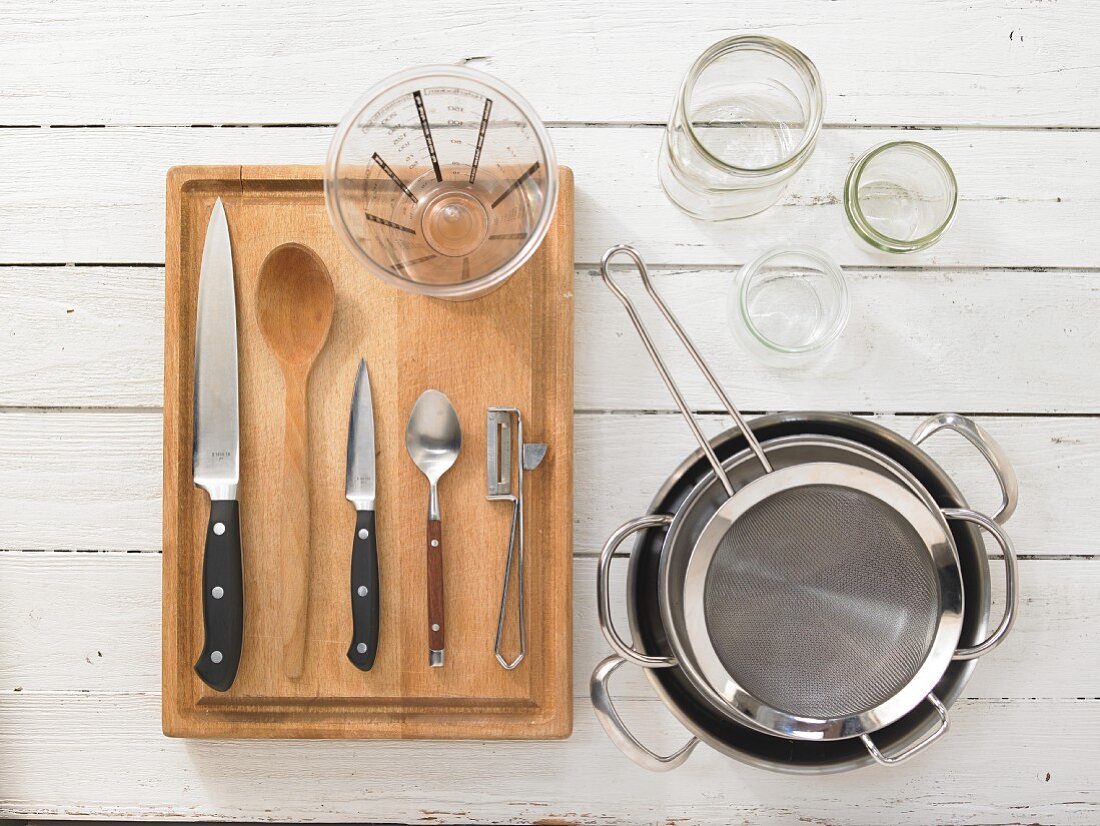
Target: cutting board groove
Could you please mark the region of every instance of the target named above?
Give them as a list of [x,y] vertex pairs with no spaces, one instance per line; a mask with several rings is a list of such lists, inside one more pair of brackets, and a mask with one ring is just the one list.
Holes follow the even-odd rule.
[[[339,241],[326,218],[320,167],[203,166],[175,168],[168,173],[165,335],[163,637],[163,730],[168,735],[189,737],[527,739],[568,737],[572,724],[571,654],[573,325],[573,177],[564,166],[557,215],[540,249],[502,288],[476,301],[453,303],[405,294],[372,277]],[[241,418],[241,509],[245,604],[244,650],[236,682],[225,694],[210,690],[191,669],[201,645],[201,562],[209,499],[191,483],[191,450],[195,306],[203,241],[210,210],[221,196],[229,221],[236,278]],[[255,294],[260,265],[270,250],[286,242],[303,243],[323,259],[335,283],[336,309],[328,342],[317,360],[309,387],[312,564],[305,669],[299,680],[285,678],[280,657],[278,523],[283,415],[283,377],[258,328]],[[498,666],[492,652],[511,506],[486,500],[486,408],[494,404],[520,407],[527,439],[550,444],[545,462],[526,476],[528,659],[510,673]],[[345,658],[351,630],[348,584],[355,511],[343,495],[348,412],[359,358],[366,358],[372,383],[376,428],[381,623],[378,655],[372,671],[360,672]],[[404,450],[404,428],[414,400],[429,386],[444,391],[456,406],[462,425],[463,452],[440,486],[445,542],[446,666],[428,667],[424,545],[427,484]]]

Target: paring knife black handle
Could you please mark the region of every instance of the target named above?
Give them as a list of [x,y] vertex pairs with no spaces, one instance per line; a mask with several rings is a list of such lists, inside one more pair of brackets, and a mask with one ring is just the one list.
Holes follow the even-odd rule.
[[218,691],[227,691],[233,683],[237,672],[241,654],[243,629],[243,584],[239,510],[238,502],[234,500],[211,501],[210,517],[206,535],[203,563],[203,595],[204,645],[202,653],[194,668],[203,682]]
[[358,511],[352,553],[350,590],[353,625],[353,635],[347,654],[350,661],[360,670],[367,671],[373,667],[378,643],[380,606],[379,597],[377,553],[375,523],[375,511]]
[[355,513],[355,537],[351,550],[351,644],[348,648],[348,658],[357,670],[370,671],[374,661],[374,655],[378,648],[378,554],[377,537],[374,530],[374,510],[360,510]]

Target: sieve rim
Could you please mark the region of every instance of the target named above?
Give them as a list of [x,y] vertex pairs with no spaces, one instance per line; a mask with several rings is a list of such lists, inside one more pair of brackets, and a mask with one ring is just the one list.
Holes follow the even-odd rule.
[[[682,604],[684,635],[679,644],[689,647],[695,669],[710,690],[740,718],[755,727],[780,736],[808,740],[828,740],[852,737],[878,730],[908,713],[933,689],[951,661],[962,629],[963,595],[961,571],[951,534],[938,511],[934,513],[913,491],[875,471],[836,462],[810,462],[773,470],[745,485],[711,517],[690,552],[683,580]],[[814,485],[829,485],[853,490],[876,499],[890,507],[917,532],[931,558],[940,599],[932,641],[920,666],[899,691],[869,710],[830,717],[815,717],[793,714],[776,707],[749,692],[725,669],[711,640],[704,609],[705,583],[713,557],[730,527],[753,506],[780,492]]]

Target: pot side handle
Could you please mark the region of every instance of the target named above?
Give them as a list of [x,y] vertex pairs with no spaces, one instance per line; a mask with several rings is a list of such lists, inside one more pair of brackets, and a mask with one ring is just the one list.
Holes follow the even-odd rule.
[[650,528],[669,526],[673,520],[672,516],[656,514],[633,519],[618,528],[608,539],[601,551],[597,573],[597,595],[598,617],[601,630],[605,638],[614,651],[623,659],[645,668],[673,667],[677,665],[676,659],[669,657],[647,655],[636,650],[621,637],[614,625],[611,609],[610,582],[610,570],[615,552],[621,543],[634,533]]
[[590,697],[597,720],[613,744],[636,764],[645,769],[655,772],[665,772],[677,768],[687,760],[700,741],[694,736],[683,746],[671,755],[666,756],[658,755],[640,742],[626,726],[613,704],[607,684],[610,677],[626,660],[617,655],[610,655],[598,664],[590,680]]
[[971,647],[957,649],[952,658],[956,660],[968,660],[975,659],[989,652],[999,645],[1010,631],[1015,621],[1019,595],[1019,581],[1018,566],[1014,546],[1011,540],[1000,525],[986,515],[967,509],[945,508],[940,509],[945,518],[960,520],[974,524],[988,532],[996,541],[1002,550],[1005,566],[1006,583],[1004,615],[998,625],[983,642]]
[[960,434],[976,448],[987,461],[995,474],[1002,493],[1002,504],[992,519],[999,524],[1004,524],[1013,514],[1018,503],[1019,491],[1017,476],[1004,450],[983,427],[969,418],[955,413],[943,413],[927,419],[918,426],[911,437],[913,443],[918,446],[940,430],[949,430]]
[[868,734],[861,735],[862,742],[874,760],[879,764],[885,766],[892,766],[909,759],[925,749],[945,734],[949,727],[948,713],[942,702],[934,694],[928,694],[926,698],[936,710],[940,718],[940,723],[929,735],[909,747],[890,755],[885,755],[875,744]]

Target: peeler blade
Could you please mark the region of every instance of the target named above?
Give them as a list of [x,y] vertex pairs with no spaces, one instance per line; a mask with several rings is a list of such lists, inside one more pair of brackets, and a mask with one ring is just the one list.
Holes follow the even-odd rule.
[[534,470],[541,464],[548,450],[548,445],[544,443],[529,443],[522,446],[522,464],[525,471]]

